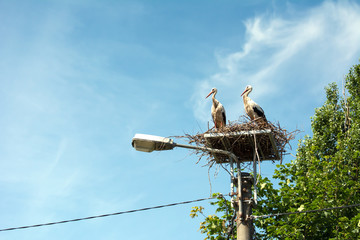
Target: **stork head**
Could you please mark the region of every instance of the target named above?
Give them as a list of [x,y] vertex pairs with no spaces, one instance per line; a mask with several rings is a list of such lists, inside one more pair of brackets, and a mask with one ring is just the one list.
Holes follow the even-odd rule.
[[249,94],[251,92],[253,88],[252,87],[251,85],[247,85],[244,91],[241,95],[242,96],[246,93],[248,92]]
[[214,95],[217,93],[217,89],[216,88],[212,88],[210,92],[206,97],[207,99],[211,94],[215,94]]

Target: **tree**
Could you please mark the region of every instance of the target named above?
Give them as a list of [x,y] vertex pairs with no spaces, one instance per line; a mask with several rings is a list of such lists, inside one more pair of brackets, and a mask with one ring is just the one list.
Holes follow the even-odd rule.
[[234,225],[235,215],[236,217],[234,210],[232,209],[230,201],[226,200],[221,194],[216,193],[212,196],[218,200],[209,204],[217,206],[215,213],[223,213],[220,217],[215,214],[211,215],[205,216],[203,212],[204,208],[200,206],[200,207],[197,206],[192,208],[190,215],[193,218],[198,217],[198,213],[205,217],[204,221],[200,223],[200,229],[201,233],[207,234],[206,240],[223,240],[236,239],[236,230]]
[[[280,183],[276,189],[268,178],[262,178],[259,183],[258,204],[253,210],[253,215],[261,215],[321,209],[356,204],[360,204],[360,183],[359,178],[360,156],[360,64],[352,67],[345,79],[345,85],[341,95],[335,82],[326,87],[326,101],[322,107],[316,109],[311,124],[313,135],[300,140],[296,155],[296,159],[285,165],[278,165],[273,177]],[[360,239],[360,207],[353,207],[318,212],[286,215],[255,219],[258,239]]]

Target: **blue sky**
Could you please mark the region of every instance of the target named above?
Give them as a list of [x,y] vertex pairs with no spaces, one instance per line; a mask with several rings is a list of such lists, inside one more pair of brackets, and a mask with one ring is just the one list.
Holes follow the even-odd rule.
[[[204,98],[213,86],[218,88],[218,98],[226,108],[228,120],[237,120],[244,112],[240,96],[246,85],[251,84],[254,89],[250,96],[261,105],[270,121],[279,123],[289,131],[299,129],[303,131],[298,138],[311,133],[310,124],[314,109],[324,103],[324,87],[331,82],[341,84],[350,67],[360,61],[360,1],[350,1],[148,1],[0,1],[0,105],[2,112],[0,120],[0,228],[15,227],[121,211],[207,197],[210,193],[208,171],[203,162],[196,164],[197,157],[187,150],[179,149],[163,152],[144,153],[135,151],[131,146],[131,139],[137,133],[170,136],[196,133],[207,129],[210,116],[211,100]],[[2,239],[202,239],[198,230],[199,219],[191,219],[189,215],[191,207],[198,204],[180,206],[67,224],[0,233]],[[229,177],[221,170],[213,169],[210,173],[213,192],[229,193]],[[272,164],[262,163],[262,175],[270,177],[274,168]],[[294,155],[298,141],[292,141]],[[288,155],[284,162],[292,161]]]

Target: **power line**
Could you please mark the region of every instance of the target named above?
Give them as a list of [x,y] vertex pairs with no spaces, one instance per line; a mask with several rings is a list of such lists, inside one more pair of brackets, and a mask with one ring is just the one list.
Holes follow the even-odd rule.
[[[87,220],[112,216],[138,212],[156,209],[174,206],[187,204],[197,202],[213,199],[218,197],[209,197],[205,198],[193,200],[174,203],[144,208],[125,211],[106,214],[92,216],[67,220],[32,225],[16,227],[0,229],[0,232],[32,228],[47,226],[60,224]],[[359,207],[360,204],[352,204],[354,205],[349,205],[320,209],[303,211],[299,211],[282,213],[269,214],[265,215],[255,216],[251,216],[252,219],[271,217],[275,216],[279,216],[295,214],[309,213],[316,212],[332,210],[337,209],[341,209],[355,207]]]
[[359,207],[360,205],[360,204],[355,204],[351,205],[341,206],[328,208],[320,209],[311,210],[303,211],[299,211],[293,212],[281,213],[271,214],[256,216],[251,216],[252,219],[263,218],[277,216],[289,215],[294,214],[310,213],[315,212],[326,211],[330,210],[339,209],[355,207]]
[[180,202],[157,206],[145,208],[126,211],[118,212],[107,214],[93,216],[68,220],[39,224],[32,225],[17,227],[0,229],[0,232],[16,230],[31,228],[47,226],[66,223],[75,222],[93,219],[106,217],[124,214],[150,210],[180,205],[203,201],[216,198],[217,197],[207,197],[209,198],[204,198],[195,200]]

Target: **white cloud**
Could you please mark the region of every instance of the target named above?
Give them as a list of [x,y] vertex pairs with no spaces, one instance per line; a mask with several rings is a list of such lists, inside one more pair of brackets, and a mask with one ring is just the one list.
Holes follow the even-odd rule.
[[349,67],[357,63],[360,51],[360,6],[353,2],[340,2],[326,1],[319,6],[303,12],[299,12],[293,17],[284,17],[278,14],[257,16],[245,21],[245,41],[240,50],[226,55],[217,54],[220,71],[199,83],[193,96],[194,104],[194,114],[196,118],[204,122],[210,120],[210,101],[204,101],[202,96],[214,86],[219,89],[218,98],[227,109],[228,119],[234,120],[244,113],[242,109],[242,101],[239,96],[247,84],[254,85],[254,90],[251,96],[255,99],[267,103],[267,99],[274,99],[276,93],[282,98],[290,99],[281,107],[286,108],[288,104],[301,104],[313,97],[320,102],[322,89],[330,82],[337,81],[341,82],[343,75],[347,73]]

